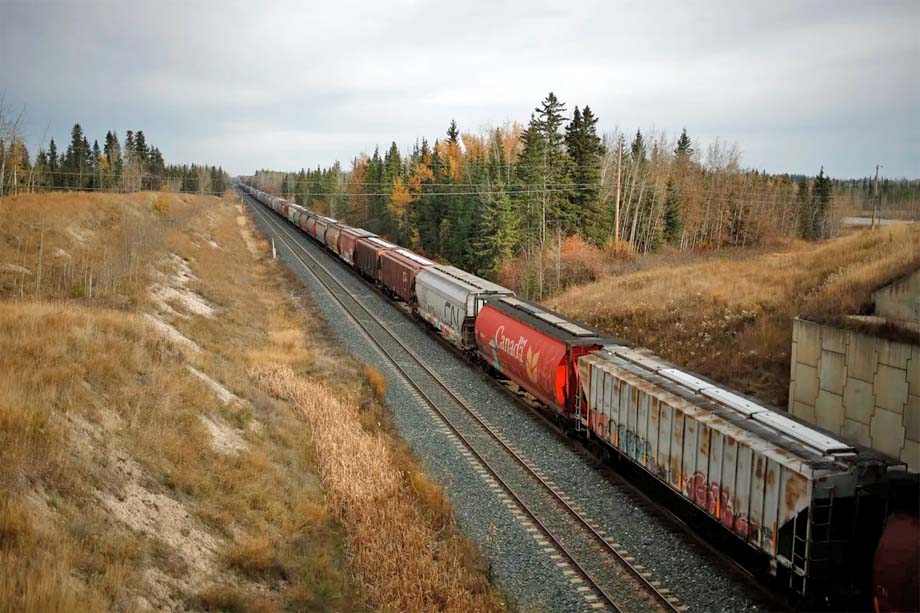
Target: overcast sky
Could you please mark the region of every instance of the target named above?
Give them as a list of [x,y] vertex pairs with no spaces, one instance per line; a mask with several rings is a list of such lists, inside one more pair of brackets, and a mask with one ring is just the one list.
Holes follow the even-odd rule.
[[170,162],[218,163],[233,173],[248,173],[257,168],[292,169],[350,161],[355,154],[395,140],[406,149],[419,137],[439,138],[453,117],[464,131],[528,119],[533,108],[550,89],[571,108],[588,104],[600,118],[600,130],[654,128],[673,136],[684,126],[699,145],[718,138],[739,143],[745,165],[770,171],[815,174],[822,164],[832,177],[866,176],[881,162],[885,176],[920,176],[920,2],[845,1],[811,2],[711,2],[453,2],[225,2],[0,0],[0,91],[10,103],[25,107],[30,145],[37,145],[45,133],[66,144],[71,125],[79,120],[91,138],[102,140],[106,130],[142,129]]

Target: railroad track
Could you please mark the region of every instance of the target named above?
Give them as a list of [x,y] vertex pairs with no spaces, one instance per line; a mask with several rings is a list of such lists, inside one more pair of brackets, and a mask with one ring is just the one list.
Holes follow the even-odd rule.
[[587,608],[621,611],[686,611],[685,607],[588,517],[575,502],[564,493],[522,454],[505,435],[493,428],[483,416],[459,395],[396,334],[390,330],[390,325],[370,309],[311,252],[296,240],[304,238],[300,233],[243,193],[244,199],[257,216],[271,227],[290,253],[333,298],[358,327],[363,335],[413,391],[413,395],[441,421],[461,452],[474,466],[490,488],[496,491],[541,548],[555,563],[574,591],[584,599]]

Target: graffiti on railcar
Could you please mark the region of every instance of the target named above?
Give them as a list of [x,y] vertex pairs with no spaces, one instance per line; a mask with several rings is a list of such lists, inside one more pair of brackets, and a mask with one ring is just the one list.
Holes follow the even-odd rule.
[[746,539],[752,531],[752,525],[746,516],[742,513],[737,516],[734,521],[734,528],[735,532]]
[[735,516],[731,494],[729,488],[724,488],[717,482],[707,483],[705,475],[701,472],[697,471],[685,480],[685,494],[698,506],[704,509],[727,527],[733,528],[741,534],[746,536],[749,530],[749,520],[742,515]]
[[646,438],[638,436],[635,432],[627,430],[624,434],[625,440],[625,447],[626,455],[636,460],[640,464],[644,466],[648,457],[648,444]]

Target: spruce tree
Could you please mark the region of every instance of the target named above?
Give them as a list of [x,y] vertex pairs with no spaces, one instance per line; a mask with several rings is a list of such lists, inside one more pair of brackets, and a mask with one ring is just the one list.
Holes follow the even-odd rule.
[[[504,160],[500,152],[492,148],[482,185],[482,194],[476,212],[476,230],[472,242],[474,268],[476,272],[494,280],[502,263],[511,258],[517,239],[518,220],[503,179],[503,168]],[[499,142],[500,138],[496,129],[495,142]]]
[[67,149],[63,165],[64,184],[70,187],[81,189],[85,186],[84,182],[86,178],[86,167],[88,155],[88,144],[81,127],[78,123],[73,126],[71,133],[71,141]]
[[378,234],[385,234],[386,220],[386,197],[381,195],[384,191],[384,164],[379,152],[379,148],[375,148],[374,152],[368,163],[365,189],[370,195],[368,199],[368,211],[369,221],[367,229]]
[[42,148],[40,148],[36,156],[36,160],[34,166],[34,178],[33,183],[34,187],[39,189],[47,187],[48,171],[48,159],[47,152]]
[[522,151],[515,168],[515,199],[522,219],[523,241],[531,249],[534,243],[543,243],[545,232],[545,219],[542,194],[538,189],[543,183],[544,175],[543,171],[545,140],[533,114],[528,125],[521,135]]
[[664,234],[664,240],[670,244],[679,244],[683,230],[683,225],[681,208],[679,195],[673,178],[669,177],[666,188],[665,207]]
[[109,187],[113,186],[120,179],[123,169],[123,165],[121,148],[115,131],[108,131],[106,135],[103,151],[109,166],[109,175],[107,182]]
[[456,122],[453,118],[450,123],[449,127],[447,131],[448,143],[455,145],[459,144],[459,135],[460,133]]
[[[424,160],[426,155],[431,172],[431,178],[429,182],[422,185],[422,190],[417,209],[417,224],[420,245],[423,251],[433,257],[438,257],[442,255],[440,238],[440,227],[444,217],[444,197],[437,195],[447,190],[443,189],[447,174],[442,167],[442,160],[438,151],[441,144],[436,140],[433,148],[429,152],[427,142],[423,140],[422,154]],[[428,186],[428,184],[433,184],[439,187]]]
[[539,240],[542,246],[552,229],[568,230],[575,227],[577,216],[572,209],[568,187],[571,183],[568,155],[565,150],[565,136],[561,131],[564,121],[565,106],[551,91],[537,108],[523,137],[524,148],[519,165],[521,172],[518,176],[523,192],[532,192],[524,199],[529,218],[536,212],[539,220]]
[[606,239],[606,215],[600,199],[600,166],[604,152],[604,147],[596,131],[597,119],[587,105],[582,113],[576,106],[572,120],[566,129],[566,147],[571,160],[570,177],[574,188],[570,196],[572,207],[573,226],[566,228],[568,232],[576,231],[595,244],[602,245]]
[[687,134],[686,128],[684,128],[677,142],[677,145],[674,151],[676,157],[680,160],[687,160],[693,155],[694,151],[692,145],[691,140]]
[[830,221],[831,193],[831,180],[824,175],[822,166],[818,176],[815,180],[813,201],[814,200],[814,224],[812,233],[815,238],[820,239],[825,239],[830,237],[831,233]]
[[49,144],[48,161],[48,170],[50,177],[50,187],[54,188],[62,186],[58,172],[59,170],[59,161],[56,143],[52,137]]
[[102,152],[98,143],[98,140],[94,140],[91,156],[92,187],[97,188],[103,187],[102,182],[101,169],[100,164],[102,156]]

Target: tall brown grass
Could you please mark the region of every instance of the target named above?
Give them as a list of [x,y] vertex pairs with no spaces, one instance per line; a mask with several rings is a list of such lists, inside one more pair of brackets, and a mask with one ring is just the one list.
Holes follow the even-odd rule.
[[[299,324],[275,264],[253,258],[240,233],[235,202],[209,197],[143,194],[124,195],[50,194],[6,198],[0,212],[0,570],[0,611],[95,611],[149,607],[253,610],[362,608],[363,597],[347,571],[342,531],[326,508],[316,472],[311,434],[294,412],[265,395],[248,376],[248,352],[280,353],[310,365],[315,352],[284,331]],[[159,314],[148,293],[154,267],[167,274],[170,253],[188,262],[196,279],[190,287],[219,310],[220,318]],[[146,521],[165,521],[160,532],[131,527],[112,510],[131,501],[137,491],[159,506]],[[136,310],[164,317],[204,349],[198,353],[186,352],[158,334]],[[202,420],[204,416],[228,425],[246,447],[237,453],[219,452]],[[188,366],[224,383],[238,398],[225,406]],[[358,390],[364,384],[354,367],[343,380]]]
[[404,475],[398,468],[397,461],[383,434],[360,428],[360,406],[339,397],[326,385],[299,377],[287,366],[266,365],[255,370],[255,375],[267,389],[296,405],[313,431],[321,478],[326,488],[328,501],[335,516],[345,526],[352,552],[352,565],[373,604],[384,611],[482,611],[499,609],[481,572],[472,572],[464,563],[465,546],[460,539],[443,535],[426,517],[412,489],[430,491],[422,477]]
[[871,292],[892,279],[920,265],[920,225],[887,226],[876,232],[860,232],[820,244],[794,243],[787,249],[740,259],[724,259],[681,265],[669,265],[624,275],[606,277],[594,283],[575,287],[547,301],[550,307],[637,344],[651,349],[665,358],[781,407],[787,406],[792,318],[798,315],[840,322],[846,314],[863,313],[869,309]]

